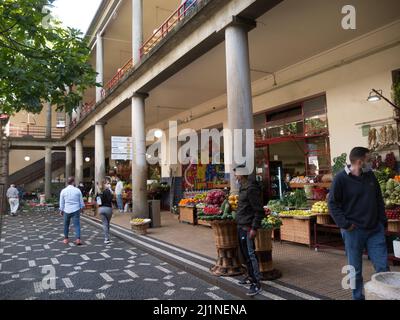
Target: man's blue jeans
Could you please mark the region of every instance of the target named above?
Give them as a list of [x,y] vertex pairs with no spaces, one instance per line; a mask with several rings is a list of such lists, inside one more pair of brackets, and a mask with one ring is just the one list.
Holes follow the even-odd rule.
[[123,209],[123,198],[122,194],[116,194],[116,199],[118,208],[121,212]]
[[73,221],[74,228],[76,239],[80,239],[81,234],[80,225],[80,211],[75,211],[77,212],[69,213],[65,213],[64,211],[64,237],[67,238],[68,238],[69,233],[69,229],[71,218]]
[[369,230],[356,228],[352,231],[348,231],[343,229],[341,231],[345,246],[346,253],[349,265],[354,267],[355,277],[355,286],[352,291],[353,300],[364,300],[365,298],[363,294],[362,259],[364,249],[367,249],[368,255],[372,262],[377,273],[389,271],[387,250],[384,225],[380,223],[375,229]]

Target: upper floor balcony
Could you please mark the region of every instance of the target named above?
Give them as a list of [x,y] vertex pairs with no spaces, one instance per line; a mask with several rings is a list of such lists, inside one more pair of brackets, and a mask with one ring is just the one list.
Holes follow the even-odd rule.
[[[105,31],[104,40],[104,84],[101,90],[101,101],[96,101],[94,92],[94,88],[88,89],[84,96],[84,102],[74,113],[68,126],[66,132],[70,131],[76,127],[91,111],[95,109],[97,104],[106,98],[110,92],[127,78],[132,73],[136,66],[134,65],[131,52],[125,63],[114,69],[116,70],[114,74],[110,73],[115,65],[115,60],[122,60],[130,48],[126,44],[130,44],[131,32],[129,26],[131,17],[127,12],[131,11],[130,2],[122,0],[122,4],[118,3],[114,11],[114,15],[118,13],[116,21],[112,21]],[[140,58],[141,62],[155,50],[174,30],[178,29],[181,24],[191,18],[197,13],[200,6],[210,2],[210,0],[188,0],[184,1],[174,0],[169,0],[161,2],[164,7],[158,6],[159,1],[148,1],[144,1],[144,11],[143,20],[144,28],[143,33],[146,37],[140,49]],[[161,24],[148,35],[154,18],[158,20],[160,16],[164,16],[168,14]],[[96,47],[93,43],[91,61],[92,65],[96,66]],[[120,51],[118,59],[115,59],[115,51]],[[156,4],[152,11],[150,7],[151,2]],[[168,7],[175,6],[171,11]],[[115,39],[117,33],[119,38]]]

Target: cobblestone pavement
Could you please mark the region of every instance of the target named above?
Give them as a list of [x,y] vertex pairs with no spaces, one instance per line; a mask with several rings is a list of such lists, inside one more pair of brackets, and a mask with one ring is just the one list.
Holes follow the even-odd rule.
[[[96,299],[204,299],[237,299],[236,297],[161,260],[115,237],[110,245],[104,245],[102,231],[96,227],[82,223],[82,239],[85,245],[77,246],[71,243],[67,245],[62,244],[63,234],[62,218],[56,213],[49,212],[23,213],[16,217],[8,216],[4,218],[0,242],[0,300],[28,299],[32,300],[63,299]],[[55,281],[55,288],[50,286]]]

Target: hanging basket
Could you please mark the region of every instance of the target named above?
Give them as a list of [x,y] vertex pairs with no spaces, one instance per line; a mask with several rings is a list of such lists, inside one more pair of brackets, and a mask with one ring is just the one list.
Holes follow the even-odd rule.
[[237,225],[235,221],[231,220],[214,220],[216,221],[211,221],[211,225],[214,232],[216,247],[218,256],[215,264],[210,270],[214,275],[219,276],[233,276],[240,275],[244,273],[244,269],[241,264],[239,260],[239,245],[237,231]]

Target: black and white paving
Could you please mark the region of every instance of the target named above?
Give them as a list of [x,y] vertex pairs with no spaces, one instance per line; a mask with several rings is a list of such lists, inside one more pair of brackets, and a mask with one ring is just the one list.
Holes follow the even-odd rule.
[[[67,245],[63,244],[63,220],[57,213],[51,212],[20,213],[17,217],[6,216],[3,221],[0,243],[0,300],[61,300],[97,300],[108,299],[113,300],[176,299],[216,300],[237,299],[237,297],[162,260],[114,236],[110,245],[104,245],[102,230],[82,220],[82,239],[85,245],[77,246],[72,243]],[[74,234],[71,226],[71,241]]]

